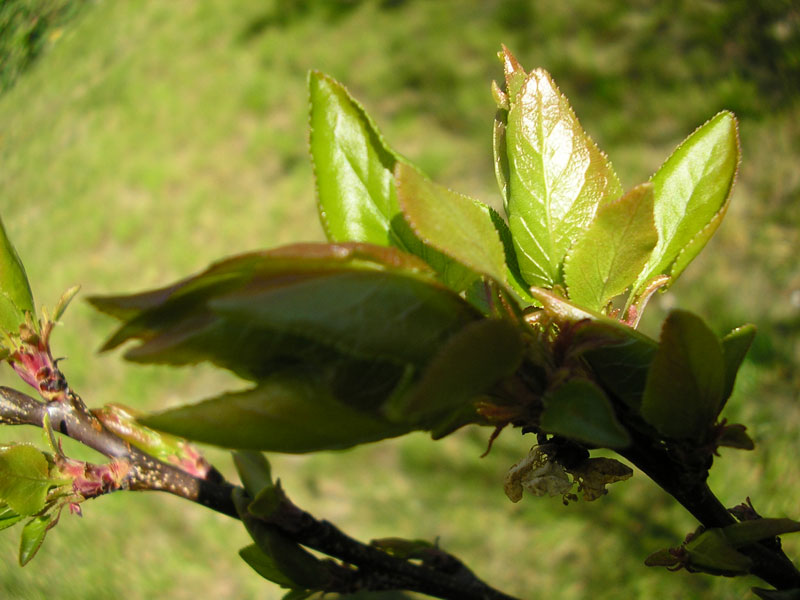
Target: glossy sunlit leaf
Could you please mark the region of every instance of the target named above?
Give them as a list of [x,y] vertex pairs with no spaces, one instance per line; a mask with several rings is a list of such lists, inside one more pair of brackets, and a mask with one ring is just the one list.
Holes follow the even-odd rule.
[[720,342],[704,322],[697,316],[685,311],[675,310],[667,318],[662,329],[660,344],[653,359],[648,375],[641,408],[642,416],[663,435],[674,439],[687,438],[701,440],[715,421],[721,409],[725,382],[725,369]]
[[529,285],[550,287],[561,281],[561,268],[564,257],[571,244],[580,239],[594,217],[599,204],[616,199],[621,193],[620,184],[607,158],[582,129],[569,104],[546,71],[538,68],[528,75],[509,113],[506,134],[506,149],[509,169],[507,210],[522,275]]
[[491,209],[480,202],[432,182],[413,167],[399,162],[396,169],[398,199],[404,216],[419,239],[477,272],[490,276],[500,282],[504,282],[506,273],[504,248],[493,222]]
[[659,239],[650,259],[634,285],[638,293],[655,277],[662,274],[670,275],[672,282],[700,251],[716,230],[725,214],[739,164],[740,151],[737,122],[732,113],[723,111],[701,126],[683,142],[651,178],[654,188],[654,217]]
[[357,241],[388,245],[390,240],[391,220],[398,211],[392,172],[398,157],[385,144],[373,122],[363,109],[338,82],[320,72],[311,72],[309,76],[310,104],[310,147],[315,171],[321,221],[331,241]]
[[397,396],[387,408],[387,413],[394,421],[416,424],[425,422],[432,418],[448,414],[462,407],[485,392],[502,378],[513,373],[522,359],[523,345],[518,328],[506,320],[484,319],[469,324],[447,340],[425,369],[418,383],[406,394]]
[[193,440],[231,448],[296,453],[343,448],[404,434],[410,430],[409,426],[390,422],[378,416],[354,409],[336,398],[330,389],[316,379],[313,373],[278,374],[262,382],[255,388],[242,392],[224,394],[197,404],[184,406],[146,417],[142,421],[148,426]]
[[653,187],[649,182],[635,187],[617,200],[600,205],[594,220],[584,236],[580,238],[570,251],[564,265],[564,274],[570,298],[574,303],[601,311],[612,297],[622,293],[634,282],[644,266],[657,242],[658,236],[653,220]]
[[500,90],[497,85],[493,83],[492,91],[496,96],[498,107],[494,122],[493,137],[493,151],[496,176],[503,200],[503,204],[507,209],[508,201],[508,190],[509,168],[506,144],[506,136],[508,117],[508,112],[512,104],[516,102],[521,88],[525,81],[527,74],[516,59],[504,45],[502,50],[498,55],[503,65],[504,73],[504,90]]
[[27,522],[23,528],[21,536],[19,555],[19,564],[24,567],[36,554],[40,548],[48,531],[55,523],[54,518],[52,514],[47,514],[42,516],[38,516]]
[[786,518],[760,518],[758,519],[744,521],[727,526],[722,529],[728,541],[736,548],[751,544],[769,538],[800,531],[800,522]]
[[17,252],[7,235],[1,219],[0,221],[0,330],[12,333],[17,333],[20,325],[25,322],[24,311],[35,314],[33,298],[25,270]]
[[545,407],[540,419],[540,428],[547,433],[558,434],[571,439],[600,447],[613,448],[622,448],[630,444],[630,438],[627,432],[618,421],[608,398],[599,387],[587,380],[571,379],[545,395]]
[[24,516],[33,515],[44,508],[48,490],[52,487],[64,482],[50,478],[48,461],[42,452],[31,445],[25,444],[19,444],[0,448],[0,501],[4,502],[17,513]]
[[732,394],[734,387],[737,373],[751,345],[756,333],[756,329],[754,325],[744,325],[735,329],[723,338],[721,342],[725,367],[725,385],[723,391],[723,399],[725,400]]

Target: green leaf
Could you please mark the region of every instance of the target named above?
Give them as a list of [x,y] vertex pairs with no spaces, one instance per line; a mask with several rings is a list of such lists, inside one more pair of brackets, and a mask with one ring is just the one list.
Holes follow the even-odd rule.
[[233,460],[240,478],[245,489],[251,497],[255,497],[263,488],[272,485],[271,467],[269,462],[261,452],[251,451],[237,451],[233,453]]
[[352,408],[336,399],[328,388],[313,373],[277,374],[259,383],[257,387],[243,392],[224,394],[197,404],[180,407],[141,419],[147,426],[194,440],[231,448],[296,453],[345,448],[364,443],[401,435],[410,431],[408,426],[388,422],[384,419]]
[[787,533],[791,533],[800,531],[800,522],[786,518],[762,518],[752,520],[744,521],[727,526],[722,529],[727,539],[733,547],[738,548],[769,538],[773,538]]
[[248,512],[256,517],[267,520],[280,508],[286,497],[280,486],[280,480],[275,484],[271,484],[263,487],[248,506]]
[[310,109],[310,149],[315,171],[321,221],[331,241],[356,241],[387,245],[390,241],[391,220],[398,211],[393,176],[397,155],[387,147],[373,122],[362,107],[349,94],[342,85],[324,74],[312,71],[309,75]]
[[788,590],[771,590],[760,588],[752,588],[753,593],[763,600],[800,600],[800,588],[796,588]]
[[577,325],[573,334],[573,342],[579,354],[584,356],[601,384],[636,412],[640,410],[648,372],[658,346],[656,341],[625,325],[615,322],[596,320],[586,320]]
[[0,504],[0,531],[1,531],[12,526],[23,519],[23,515],[17,514],[14,510],[7,506]]
[[[281,578],[291,582],[291,587],[306,589],[325,589],[330,582],[330,574],[325,565],[312,554],[290,539],[274,526],[257,518],[248,512],[247,508],[250,502],[249,497],[243,494],[242,490],[235,490],[233,494],[234,503],[238,513],[248,532],[259,549],[272,561],[272,567],[279,573]],[[262,560],[259,564],[263,567],[266,563]]]
[[654,188],[654,217],[659,239],[648,263],[637,280],[635,287],[637,293],[646,287],[649,281],[660,274],[668,274],[673,282],[688,264],[700,251],[716,230],[725,214],[738,168],[740,153],[737,122],[732,112],[723,111],[701,126],[683,142],[651,178]]
[[576,303],[597,310],[602,310],[611,298],[624,292],[634,281],[645,265],[658,240],[658,234],[653,223],[653,186],[649,182],[635,187],[616,201],[604,203],[599,207],[595,218],[585,235],[574,245],[565,262],[564,273],[570,299]]
[[522,358],[523,345],[519,330],[508,321],[495,319],[483,319],[469,324],[449,338],[424,370],[419,381],[409,393],[395,397],[386,410],[388,416],[395,421],[415,424],[428,423],[433,418],[440,418],[460,409],[489,389],[502,378],[512,374],[517,368]]
[[529,285],[550,287],[561,281],[562,262],[570,245],[579,240],[592,221],[601,202],[615,200],[622,193],[619,181],[607,158],[582,129],[569,104],[546,71],[537,69],[529,74],[509,112],[506,134],[506,149],[509,167],[507,212],[522,274]]
[[680,563],[680,559],[670,552],[670,549],[661,549],[651,554],[645,559],[644,564],[647,566],[653,566],[674,567]]
[[493,222],[491,209],[478,201],[434,183],[425,177],[415,168],[399,162],[395,170],[398,198],[402,212],[416,235],[420,240],[479,273],[487,275],[502,283],[505,281],[506,269],[504,248]]
[[498,110],[495,116],[493,134],[493,152],[496,178],[502,195],[504,208],[508,206],[508,190],[509,168],[506,144],[506,134],[508,118],[508,112],[511,106],[511,101],[515,103],[527,75],[516,59],[504,45],[498,56],[503,64],[504,72],[504,85],[505,91],[501,91],[494,82],[492,90],[498,102]]
[[756,326],[747,324],[735,329],[727,335],[721,340],[724,364],[725,364],[725,383],[723,391],[723,399],[726,400],[732,395],[737,374],[756,334]]
[[609,400],[600,388],[588,380],[580,379],[571,379],[546,394],[544,401],[545,407],[540,419],[540,427],[544,432],[562,435],[568,438],[600,447],[613,448],[622,448],[630,445],[630,438],[627,432],[617,419]]
[[49,529],[54,526],[56,521],[51,513],[44,515],[35,517],[26,523],[22,530],[19,557],[19,564],[24,567],[36,554],[40,548]]
[[33,515],[44,509],[49,488],[64,482],[50,478],[48,461],[43,453],[30,444],[20,444],[0,448],[0,500],[4,502],[17,513],[24,516]]
[[27,311],[35,315],[34,303],[32,294],[25,270],[19,256],[7,235],[1,219],[0,222],[0,330],[12,333],[17,333],[20,325],[25,322],[24,312]]
[[297,584],[281,572],[272,558],[261,550],[257,545],[254,544],[243,548],[239,551],[240,557],[262,577],[284,588],[295,588]]
[[228,294],[209,303],[211,309],[229,320],[311,338],[355,357],[414,363],[422,363],[432,356],[442,341],[465,324],[479,316],[463,299],[443,287],[399,274],[377,271],[351,271],[310,278],[280,286],[252,286],[248,289]]
[[693,571],[699,571],[716,575],[724,575],[728,576],[746,574],[752,566],[752,561],[746,556],[738,552],[731,544],[721,529],[716,528],[706,530],[685,545],[688,555],[688,568]]
[[668,316],[663,326],[659,347],[655,354],[648,375],[641,408],[642,416],[662,434],[673,439],[689,438],[701,441],[715,421],[721,409],[723,388],[725,383],[725,370],[720,342],[704,322],[697,316],[685,311],[675,310]]
[[255,280],[267,284],[271,282],[278,285],[304,278],[347,270],[385,270],[401,272],[408,276],[433,281],[433,274],[427,266],[416,257],[393,248],[357,243],[324,244],[314,243],[299,243],[264,251],[234,256],[215,263],[200,273],[163,288],[131,295],[89,298],[89,302],[97,309],[126,322],[105,344],[102,349],[109,350],[132,338],[147,339],[153,331],[190,323],[194,328],[207,326],[209,300],[242,287]]
[[[320,594],[317,590],[307,590],[295,589],[286,593],[280,600],[305,600],[315,595],[316,594]],[[324,597],[324,591],[318,596],[320,599]]]

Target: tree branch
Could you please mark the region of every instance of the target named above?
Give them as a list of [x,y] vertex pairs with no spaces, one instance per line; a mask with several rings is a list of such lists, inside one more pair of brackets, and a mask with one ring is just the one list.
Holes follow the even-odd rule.
[[[397,589],[415,591],[446,600],[516,600],[483,582],[455,557],[436,549],[419,564],[391,555],[376,547],[364,544],[348,536],[329,522],[317,519],[286,499],[268,522],[297,543],[337,559],[357,568],[343,566],[337,569],[339,591],[378,590]],[[245,493],[243,489],[227,482],[213,467],[205,478],[199,478],[175,466],[153,458],[111,432],[88,410],[78,396],[72,392],[68,393],[69,402],[41,402],[14,389],[0,386],[0,424],[43,426],[45,414],[49,415],[53,429],[96,450],[109,458],[128,461],[131,468],[125,480],[125,489],[137,491],[164,491],[198,503],[215,511],[239,519],[232,492]]]

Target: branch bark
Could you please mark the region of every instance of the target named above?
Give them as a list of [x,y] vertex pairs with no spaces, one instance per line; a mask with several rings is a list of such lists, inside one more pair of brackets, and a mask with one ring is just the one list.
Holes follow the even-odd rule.
[[[491,587],[474,575],[461,561],[440,550],[429,560],[418,564],[392,555],[351,538],[329,522],[317,519],[286,499],[279,511],[268,521],[297,543],[344,562],[338,569],[340,589],[331,591],[385,590],[394,589],[414,591],[445,600],[517,600]],[[196,477],[173,465],[162,462],[146,454],[108,430],[85,406],[78,396],[69,391],[69,402],[42,402],[11,388],[0,386],[0,424],[42,426],[47,413],[53,429],[96,450],[109,458],[127,460],[131,467],[126,479],[126,489],[137,491],[163,491],[176,495],[237,519],[240,518],[233,499],[234,491],[244,493],[243,489],[228,483],[213,467],[205,478]]]

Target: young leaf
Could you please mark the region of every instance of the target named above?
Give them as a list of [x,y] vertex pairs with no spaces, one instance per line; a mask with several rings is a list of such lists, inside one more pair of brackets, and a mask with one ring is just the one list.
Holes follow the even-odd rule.
[[[241,519],[251,537],[258,547],[271,561],[274,568],[284,580],[291,582],[291,587],[303,589],[324,589],[330,582],[330,574],[325,564],[301,546],[290,539],[274,526],[259,519],[247,511],[251,499],[240,490],[235,490],[233,494],[234,503]],[[262,562],[261,567],[266,565]],[[268,572],[272,574],[271,568]]]
[[508,321],[495,319],[483,319],[469,324],[448,339],[426,367],[419,382],[407,394],[397,395],[386,409],[387,415],[394,421],[416,424],[425,423],[431,418],[450,414],[485,392],[500,379],[513,373],[522,359],[523,345],[519,330]]
[[237,451],[233,453],[233,460],[240,478],[245,489],[251,497],[255,497],[262,489],[272,484],[271,467],[265,456],[261,452],[249,451]]
[[617,200],[600,205],[594,220],[584,236],[577,241],[568,255],[564,267],[564,274],[570,298],[575,303],[598,311],[603,309],[611,298],[623,292],[635,281],[648,259],[658,240],[658,235],[653,222],[653,184],[646,183],[637,186]]
[[702,319],[686,311],[676,310],[668,316],[663,326],[659,347],[655,354],[648,374],[641,407],[642,416],[662,434],[673,439],[687,438],[701,440],[715,421],[721,409],[722,395],[725,382],[725,370],[720,342]]
[[800,588],[796,588],[785,590],[770,590],[762,588],[752,588],[751,591],[763,600],[800,600]]
[[351,97],[341,84],[321,73],[312,71],[309,75],[310,105],[310,148],[315,171],[321,221],[331,241],[356,241],[387,245],[390,241],[391,220],[398,211],[393,176],[393,170],[398,157],[387,147],[373,122],[362,107]]
[[43,515],[35,517],[26,523],[22,531],[19,555],[19,565],[24,566],[31,561],[40,548],[43,542],[47,532],[56,522],[52,514]]
[[21,520],[23,516],[16,513],[14,510],[7,506],[0,503],[0,531],[12,526]]
[[47,493],[50,488],[63,482],[59,480],[50,479],[48,462],[43,453],[30,444],[20,444],[0,448],[0,501],[4,502],[19,515],[28,516],[36,514],[44,508],[46,501]]
[[509,112],[506,134],[506,150],[509,168],[507,212],[522,274],[529,285],[551,287],[560,281],[563,258],[571,244],[580,239],[592,220],[599,204],[615,199],[621,194],[620,184],[609,161],[583,130],[568,103],[546,71],[538,68],[529,74]]
[[618,421],[609,400],[600,388],[588,380],[571,379],[545,395],[545,407],[540,419],[540,426],[543,431],[559,435],[596,446],[610,448],[623,448],[630,444],[630,438],[627,432]]
[[252,545],[242,548],[239,552],[240,557],[262,577],[282,587],[292,589],[298,585],[282,573],[271,557],[264,552],[256,545]]
[[737,551],[729,541],[721,529],[716,528],[706,530],[685,545],[688,556],[688,562],[687,566],[690,570],[725,576],[739,575],[747,573],[753,565],[751,559]]
[[145,425],[193,440],[231,448],[294,453],[302,453],[328,449],[339,449],[400,435],[410,431],[409,426],[389,422],[381,418],[350,407],[337,399],[332,393],[313,373],[277,374],[259,383],[258,387],[242,392],[224,394],[197,404],[180,407],[140,419]]
[[732,113],[723,111],[704,124],[683,142],[651,178],[654,188],[654,217],[659,239],[649,261],[634,285],[637,293],[646,287],[649,281],[661,274],[670,275],[672,282],[699,252],[714,233],[726,211],[739,163],[740,151],[737,122]]
[[580,354],[585,357],[599,381],[632,409],[639,411],[649,369],[658,346],[656,341],[625,325],[615,322],[595,320],[578,323],[573,335],[572,342]]
[[760,518],[758,519],[744,521],[727,526],[722,529],[729,542],[736,548],[744,546],[769,538],[800,531],[800,522],[786,518]]
[[254,327],[268,328],[313,339],[353,356],[372,360],[381,359],[403,363],[423,363],[435,352],[441,342],[468,322],[478,318],[479,314],[458,296],[443,287],[399,274],[376,271],[351,271],[310,278],[282,286],[256,285],[211,301],[209,308],[233,322],[240,321]]
[[35,315],[33,297],[24,267],[15,249],[7,235],[1,219],[0,221],[0,330],[12,333],[17,333],[20,325],[25,322],[24,312],[27,311]]
[[477,272],[492,277],[503,284],[506,274],[504,248],[494,225],[490,208],[476,200],[460,194],[432,182],[413,167],[399,162],[395,171],[399,204],[404,216],[419,239]]
[[756,329],[754,325],[744,325],[735,329],[727,335],[721,340],[725,370],[725,383],[723,391],[723,400],[729,398],[733,391],[737,373],[751,345],[756,333]]

